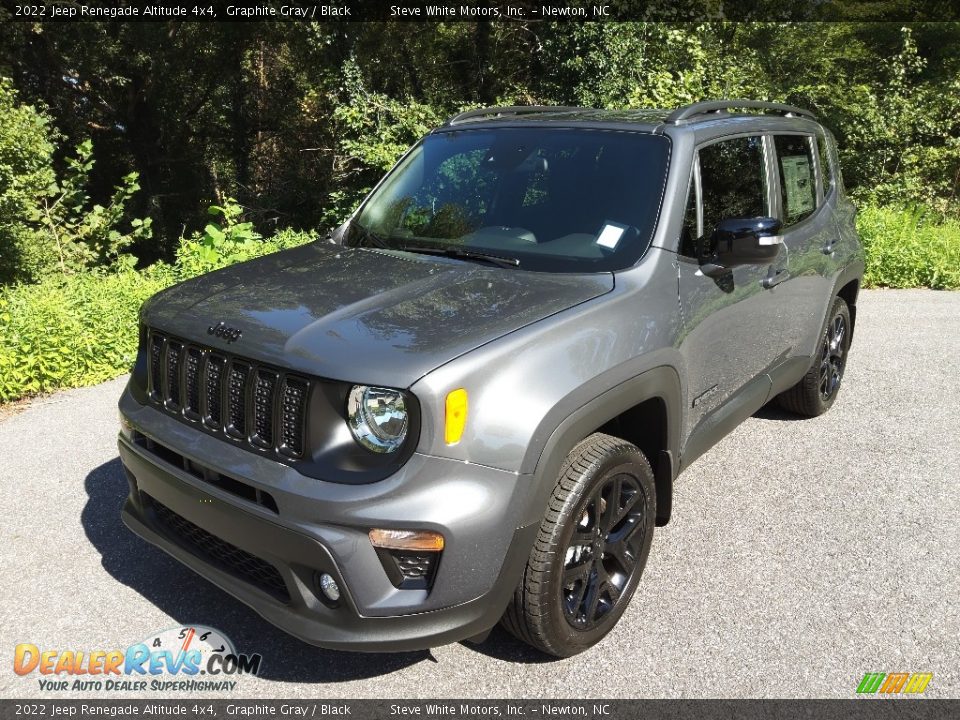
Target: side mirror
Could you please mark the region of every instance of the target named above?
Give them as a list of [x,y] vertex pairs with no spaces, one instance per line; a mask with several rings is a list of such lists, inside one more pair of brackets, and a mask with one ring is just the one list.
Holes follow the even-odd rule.
[[744,265],[768,265],[773,263],[779,254],[783,239],[778,234],[783,223],[779,220],[771,217],[757,217],[755,218],[733,218],[721,220],[717,225],[711,237],[710,249],[701,262],[701,269],[704,275],[716,277],[724,273],[731,268]]

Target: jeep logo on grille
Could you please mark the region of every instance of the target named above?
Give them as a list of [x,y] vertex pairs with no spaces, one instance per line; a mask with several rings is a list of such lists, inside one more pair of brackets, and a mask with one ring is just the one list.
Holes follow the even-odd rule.
[[225,322],[221,321],[215,325],[208,326],[208,334],[220,337],[226,340],[228,344],[240,339],[242,336],[242,331],[237,329],[226,326]]

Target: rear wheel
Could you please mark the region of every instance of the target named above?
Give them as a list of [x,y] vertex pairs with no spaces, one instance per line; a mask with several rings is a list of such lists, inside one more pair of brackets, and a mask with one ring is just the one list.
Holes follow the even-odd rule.
[[618,622],[635,590],[649,554],[655,519],[655,494],[653,474],[646,458],[634,445],[608,435],[594,434],[575,447],[565,461],[522,579],[502,621],[505,627],[520,639],[549,654],[564,657],[579,653],[600,641]]
[[820,415],[827,411],[835,401],[840,389],[850,344],[850,315],[848,306],[842,298],[836,297],[832,306],[828,322],[823,333],[817,355],[807,373],[799,383],[778,396],[777,401],[783,408],[801,415],[812,417]]

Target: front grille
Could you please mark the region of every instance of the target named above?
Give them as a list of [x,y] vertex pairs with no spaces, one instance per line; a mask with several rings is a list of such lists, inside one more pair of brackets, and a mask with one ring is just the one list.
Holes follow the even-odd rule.
[[158,521],[173,538],[200,557],[225,570],[285,603],[289,603],[290,597],[286,584],[277,569],[269,563],[212,534],[178,514],[144,492],[142,496],[147,504],[154,512]]
[[170,414],[203,424],[207,429],[261,450],[273,451],[286,458],[296,459],[304,455],[306,430],[306,406],[311,385],[307,379],[263,366],[243,358],[226,356],[210,349],[151,331],[149,338],[149,397]]

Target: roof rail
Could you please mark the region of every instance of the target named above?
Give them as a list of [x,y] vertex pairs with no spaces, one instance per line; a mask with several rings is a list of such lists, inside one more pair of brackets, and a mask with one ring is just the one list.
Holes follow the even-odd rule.
[[768,110],[784,115],[794,115],[815,120],[816,116],[811,112],[791,105],[751,100],[719,100],[715,101],[704,101],[682,106],[671,112],[665,119],[666,124],[676,124],[681,121],[689,119],[699,115],[718,113],[731,109],[744,108]]
[[478,120],[485,117],[501,117],[505,115],[515,115],[573,111],[582,110],[583,108],[560,106],[505,106],[501,107],[479,108],[462,112],[448,119],[444,125],[449,126],[466,122]]

